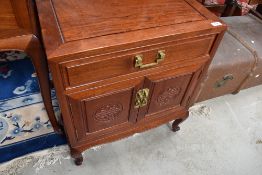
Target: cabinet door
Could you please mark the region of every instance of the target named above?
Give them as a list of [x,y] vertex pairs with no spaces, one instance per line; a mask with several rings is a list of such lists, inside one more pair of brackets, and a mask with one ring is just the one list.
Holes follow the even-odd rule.
[[143,84],[142,81],[129,81],[127,82],[119,83],[82,92],[70,95],[69,96],[69,100],[71,108],[72,116],[74,120],[74,124],[77,131],[78,138],[81,138],[91,134],[98,133],[105,135],[105,134],[113,131],[122,127],[131,125],[135,122],[137,117],[138,109],[134,108],[134,101],[137,90],[141,88]]
[[153,79],[152,84],[152,92],[151,101],[148,110],[148,114],[154,113],[163,110],[180,105],[183,97],[190,81],[192,74],[186,74],[188,75],[184,75],[173,77],[171,77],[166,79],[162,79],[154,81]]
[[179,70],[172,70],[160,73],[160,74],[148,76],[146,81],[144,87],[148,87],[150,91],[150,99],[147,108],[141,108],[138,116],[138,120],[142,119],[145,115],[149,115],[176,107],[181,106],[186,108],[186,103],[182,102],[186,99],[184,97],[188,98],[189,95],[185,92],[192,92],[192,86],[194,86],[197,78],[199,77],[199,71],[195,70],[190,70],[193,71],[189,73],[187,69],[183,69]]
[[105,129],[105,128],[109,128],[113,126],[123,124],[121,123],[129,122],[129,117],[131,118],[135,116],[129,116],[129,112],[132,94],[132,89],[127,89],[119,92],[115,92],[111,94],[107,94],[102,96],[103,97],[98,97],[94,99],[86,99],[83,103],[83,108],[84,106],[87,122],[87,126],[88,132],[94,132]]

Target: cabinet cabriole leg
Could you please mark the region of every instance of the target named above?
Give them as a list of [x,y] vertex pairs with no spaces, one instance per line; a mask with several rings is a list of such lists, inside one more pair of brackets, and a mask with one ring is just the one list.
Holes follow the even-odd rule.
[[82,165],[83,161],[83,156],[81,154],[79,157],[75,158],[75,160],[74,161],[77,166],[78,166]]
[[72,158],[74,158],[75,165],[79,166],[82,165],[83,161],[83,157],[81,152],[72,148],[71,149],[71,154]]
[[175,132],[179,131],[180,129],[180,127],[178,125],[184,120],[182,119],[179,119],[175,120],[172,124],[172,131]]

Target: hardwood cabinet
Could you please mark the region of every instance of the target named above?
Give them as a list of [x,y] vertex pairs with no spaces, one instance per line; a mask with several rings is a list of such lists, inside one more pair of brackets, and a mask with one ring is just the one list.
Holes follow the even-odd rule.
[[226,28],[223,22],[209,12],[197,2],[193,0],[169,0],[109,1],[81,0],[77,2],[66,0],[36,0],[44,43],[50,68],[53,78],[63,116],[65,131],[67,135],[72,155],[76,160],[76,164],[82,164],[81,152],[93,146],[116,140],[155,127],[173,120],[173,130],[178,131],[178,124],[188,117],[188,109],[193,103],[199,85],[209,65]]

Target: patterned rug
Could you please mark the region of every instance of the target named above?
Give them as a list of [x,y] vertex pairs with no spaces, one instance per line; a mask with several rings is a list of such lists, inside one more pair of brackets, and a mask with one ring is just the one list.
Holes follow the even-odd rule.
[[[66,143],[64,136],[62,135],[55,134],[49,120],[43,104],[36,74],[30,59],[24,53],[12,51],[13,52],[0,52],[0,156],[0,163],[1,163],[26,154]],[[52,92],[53,106],[58,119],[60,115],[60,112],[54,89]]]

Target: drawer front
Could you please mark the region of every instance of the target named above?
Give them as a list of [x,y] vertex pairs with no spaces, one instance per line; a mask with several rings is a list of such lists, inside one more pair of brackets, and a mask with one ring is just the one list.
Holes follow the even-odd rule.
[[214,36],[207,37],[201,37],[197,38],[171,42],[159,45],[135,49],[118,54],[114,54],[114,56],[107,55],[105,56],[91,57],[62,64],[61,66],[63,74],[64,81],[65,87],[72,87],[90,83],[101,80],[144,70],[181,61],[188,61],[192,58],[200,57],[208,54],[214,39]]

